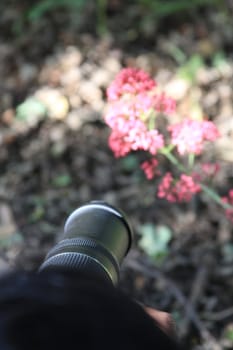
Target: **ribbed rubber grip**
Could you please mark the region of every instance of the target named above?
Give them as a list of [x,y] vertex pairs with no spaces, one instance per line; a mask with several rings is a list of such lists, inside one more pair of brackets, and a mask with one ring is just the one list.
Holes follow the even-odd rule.
[[[98,265],[107,272],[111,279],[114,285],[118,281],[119,277],[119,265],[116,259],[103,245],[96,241],[92,238],[84,237],[76,237],[78,238],[65,239],[59,242],[55,247],[51,249],[46,257],[45,263],[41,266],[40,271],[50,268],[51,269],[50,265],[54,262],[55,256],[59,256],[59,264],[62,264],[63,260],[61,260],[64,256],[66,264],[64,267],[84,269],[83,263],[88,261],[83,257],[89,257],[92,259],[91,261]],[[70,258],[77,259],[78,264],[72,260]],[[85,265],[85,269],[89,268],[88,265]],[[95,271],[99,270],[97,266]],[[92,266],[92,272],[95,270]],[[80,254],[80,258],[76,258],[79,256]],[[54,263],[52,267],[55,267]],[[91,264],[91,262],[88,263]]]
[[97,252],[107,258],[117,271],[119,271],[119,265],[117,261],[111,253],[104,247],[99,243],[94,240],[94,239],[86,237],[76,237],[78,238],[65,239],[61,241],[50,250],[46,257],[46,259],[48,259],[52,256],[62,253],[67,252],[78,252],[82,253],[82,250],[85,251],[90,248],[92,252],[92,248],[94,250],[93,251]]
[[77,270],[86,271],[87,273],[96,275],[107,280],[111,282],[111,278],[107,272],[101,264],[91,257],[84,254],[78,253],[62,253],[53,256],[44,261],[40,268],[40,271],[45,270],[52,270],[62,268],[60,269]]

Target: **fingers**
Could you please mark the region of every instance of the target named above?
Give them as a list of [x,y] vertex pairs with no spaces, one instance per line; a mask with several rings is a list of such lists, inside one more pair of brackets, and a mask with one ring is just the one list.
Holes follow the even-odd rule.
[[145,311],[153,318],[156,323],[164,332],[170,336],[174,337],[176,332],[175,331],[175,325],[174,320],[173,320],[171,315],[168,313],[154,309],[148,307],[144,307]]

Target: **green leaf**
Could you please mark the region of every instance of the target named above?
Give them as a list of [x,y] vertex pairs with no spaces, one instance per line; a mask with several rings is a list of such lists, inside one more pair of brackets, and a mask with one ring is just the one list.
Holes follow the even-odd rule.
[[52,184],[58,187],[65,187],[71,184],[72,182],[72,180],[69,174],[62,174],[64,175],[60,175],[54,178],[52,183],[54,183]]
[[137,156],[132,154],[133,155],[129,155],[121,159],[120,162],[122,170],[127,172],[131,172],[135,170],[139,167],[139,162]]
[[226,243],[221,247],[221,251],[225,262],[232,263],[233,261],[233,244],[231,243]]
[[20,232],[15,232],[14,234],[9,237],[1,238],[0,239],[0,248],[6,249],[11,247],[13,245],[21,244],[23,240],[23,238]]
[[42,219],[45,214],[45,208],[41,205],[38,204],[33,211],[29,218],[29,221],[34,223],[35,222],[36,222]]
[[226,330],[224,332],[224,338],[228,340],[230,343],[231,346],[233,343],[233,328],[232,324],[229,324],[226,328]]
[[209,5],[207,4],[212,5],[217,4],[217,0],[194,0],[190,1],[184,0],[165,0],[167,1],[161,0],[139,0],[139,3],[148,7],[148,9],[154,13],[156,17],[161,18],[165,16],[173,15],[177,13],[183,13],[183,14],[188,11],[193,11],[201,6],[205,5],[203,4]]
[[194,54],[196,55],[191,56],[186,63],[181,66],[178,71],[178,76],[179,76],[183,79],[193,82],[195,81],[198,70],[204,66],[204,62],[202,58],[199,54]]
[[231,341],[233,341],[233,330],[229,330],[228,332],[227,330],[226,337],[227,339]]
[[44,117],[46,114],[47,110],[45,106],[39,101],[35,98],[33,97],[29,97],[21,104],[16,108],[16,118],[20,119],[21,120],[26,121],[30,120],[30,118],[40,117]]
[[223,66],[227,64],[227,60],[225,55],[224,52],[220,51],[219,51],[213,56],[212,61],[212,65],[217,68],[221,68]]
[[186,55],[179,47],[175,45],[171,42],[167,42],[166,47],[168,51],[171,56],[177,63],[181,65],[185,64],[185,63],[187,59]]
[[147,255],[154,259],[158,261],[162,261],[166,256],[168,254],[169,248],[168,250],[168,245],[172,237],[172,232],[169,227],[168,227],[164,225],[155,225],[152,223],[146,223],[139,228],[139,232],[142,237],[139,242],[139,246],[144,250]]
[[61,7],[68,8],[66,9],[74,10],[76,7],[78,11],[79,10],[85,5],[85,0],[43,0],[36,4],[36,5],[32,6],[28,13],[28,19],[31,21],[36,21],[43,17],[47,12],[55,10]]

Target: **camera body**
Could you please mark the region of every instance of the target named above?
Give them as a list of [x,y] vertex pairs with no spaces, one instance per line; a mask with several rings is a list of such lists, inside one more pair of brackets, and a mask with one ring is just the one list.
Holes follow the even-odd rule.
[[0,348],[4,350],[49,350],[54,349],[58,350],[71,349],[75,346],[88,350],[95,348],[117,350],[122,349],[135,350],[155,348],[161,350],[175,350],[179,348],[175,342],[164,332],[160,328],[138,303],[127,297],[117,286],[119,275],[119,267],[131,246],[133,238],[132,231],[124,214],[117,209],[103,202],[92,202],[75,210],[68,218],[65,224],[63,239],[51,249],[37,273],[21,271],[16,271],[1,277],[0,300]]

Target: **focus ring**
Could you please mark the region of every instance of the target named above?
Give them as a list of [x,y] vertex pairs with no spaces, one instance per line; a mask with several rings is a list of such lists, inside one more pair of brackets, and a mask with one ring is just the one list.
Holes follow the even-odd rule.
[[94,259],[89,256],[83,254],[77,253],[60,253],[62,254],[55,255],[44,261],[40,268],[40,271],[52,269],[57,268],[77,270],[84,270],[90,273],[92,273],[96,274],[100,276],[104,276],[108,281],[110,280],[111,282],[111,277],[100,263],[99,263]]
[[[43,270],[47,261],[56,261],[51,259],[59,255],[59,264],[61,264],[60,258],[64,256],[67,260],[67,254],[71,254],[69,260],[73,256],[79,255],[89,257],[96,263],[94,264],[99,264],[105,270],[112,280],[113,284],[117,283],[119,279],[119,265],[117,261],[111,252],[107,250],[104,246],[95,241],[94,239],[86,237],[79,237],[75,238],[65,239],[60,242],[53,248],[49,252],[46,257],[45,261],[43,265]],[[78,268],[81,269],[81,263],[82,261],[80,257]],[[69,263],[73,265],[73,260]],[[69,267],[74,268],[70,265]],[[75,253],[76,255],[71,255]]]
[[65,239],[58,243],[55,247],[50,250],[46,257],[46,259],[48,259],[53,256],[59,254],[67,252],[74,252],[79,253],[82,248],[85,250],[83,253],[85,254],[85,251],[89,248],[92,249],[107,258],[113,266],[117,272],[118,275],[119,271],[119,265],[117,261],[112,254],[110,254],[108,250],[93,239],[85,237],[79,237],[77,238]]

